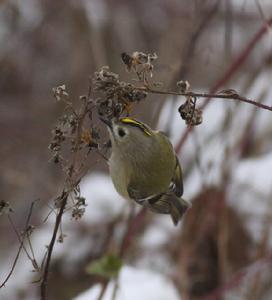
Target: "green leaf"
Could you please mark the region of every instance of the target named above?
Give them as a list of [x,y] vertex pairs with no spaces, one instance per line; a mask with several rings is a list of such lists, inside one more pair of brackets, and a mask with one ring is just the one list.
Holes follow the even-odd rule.
[[109,279],[117,277],[120,270],[122,266],[122,261],[120,257],[114,254],[108,254],[97,260],[89,264],[86,268],[86,272],[89,274],[95,275],[99,275],[105,277]]

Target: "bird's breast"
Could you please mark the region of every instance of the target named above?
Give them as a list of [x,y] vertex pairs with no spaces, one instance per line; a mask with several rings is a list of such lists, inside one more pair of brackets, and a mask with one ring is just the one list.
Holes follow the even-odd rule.
[[130,172],[129,168],[125,166],[124,162],[118,157],[111,156],[109,160],[109,170],[111,178],[115,188],[119,194],[128,199],[129,197],[127,190],[128,185],[130,180]]

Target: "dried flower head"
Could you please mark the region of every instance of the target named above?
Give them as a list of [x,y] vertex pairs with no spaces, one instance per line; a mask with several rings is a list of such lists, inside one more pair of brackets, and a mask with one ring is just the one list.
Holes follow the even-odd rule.
[[133,71],[137,74],[139,81],[143,81],[144,85],[148,85],[148,81],[147,78],[153,76],[152,72],[154,67],[152,63],[152,62],[158,58],[157,54],[155,53],[151,54],[147,54],[142,52],[135,51],[131,56],[124,52],[121,55],[123,61],[126,66],[128,72]]
[[66,90],[66,85],[64,84],[57,87],[54,87],[52,90],[55,98],[56,100],[57,101],[63,100],[62,99],[63,97],[67,97],[68,99],[69,95]]
[[72,212],[72,218],[74,218],[76,220],[81,219],[85,212],[85,207],[87,206],[85,198],[79,195],[75,197],[76,201],[76,202],[73,207]]
[[187,92],[190,88],[190,85],[188,81],[187,80],[185,81],[181,80],[176,83],[178,88],[181,93]]
[[108,67],[104,65],[99,72],[95,72],[95,75],[93,81],[95,90],[102,92],[105,96],[105,98],[96,100],[96,107],[99,115],[109,118],[117,117],[121,115],[123,111],[129,112],[131,104],[135,102],[141,101],[142,99],[146,98],[147,94],[145,91],[140,91],[136,89],[132,84],[120,81],[118,75],[110,71]]
[[182,119],[185,120],[186,124],[191,126],[195,126],[201,124],[203,120],[202,119],[202,110],[196,108],[196,98],[191,96],[188,96],[184,104],[182,104],[179,108],[179,112],[181,116]]
[[137,52],[133,52],[133,53],[131,56],[125,52],[121,54],[121,57],[123,61],[126,66],[128,71],[134,70],[135,72],[139,71],[137,69],[140,65],[147,69],[152,69],[153,71],[153,64],[152,66],[151,62],[157,59],[158,57],[156,53],[150,54],[144,54],[146,53],[135,51]]

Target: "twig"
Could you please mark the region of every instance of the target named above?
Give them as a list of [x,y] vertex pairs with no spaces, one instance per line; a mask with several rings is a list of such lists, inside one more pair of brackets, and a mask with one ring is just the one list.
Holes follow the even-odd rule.
[[11,276],[14,270],[20,255],[21,251],[24,246],[24,239],[27,233],[28,228],[30,219],[32,214],[33,209],[35,202],[36,201],[33,201],[30,206],[29,212],[27,218],[25,225],[25,227],[23,237],[20,244],[18,251],[15,258],[10,271],[7,276],[3,282],[0,286],[1,289],[7,282]]
[[272,106],[269,106],[255,101],[244,97],[236,93],[224,94],[218,93],[220,94],[206,93],[186,92],[165,91],[161,90],[157,90],[150,88],[142,87],[134,88],[138,90],[143,90],[150,93],[168,95],[176,95],[188,97],[204,98],[208,98],[208,100],[212,99],[213,98],[221,99],[236,100],[247,103],[251,104],[260,108],[272,111]]
[[[195,29],[192,33],[188,44],[186,47],[185,51],[180,60],[182,63],[180,69],[174,77],[171,84],[176,84],[176,82],[187,77],[192,61],[194,58],[194,52],[200,38],[202,37],[203,33],[209,25],[218,9],[219,3],[220,5],[221,0],[218,0],[214,5],[202,18]],[[164,130],[166,133],[170,132],[172,121],[172,117],[175,111],[175,98],[174,96],[171,102],[171,106],[169,116]],[[157,111],[155,115],[156,124],[160,115],[161,110],[163,106],[164,102],[162,102]],[[198,16],[195,16],[195,19],[198,19]]]
[[117,293],[119,286],[118,278],[116,278],[115,281],[113,289],[112,297],[111,300],[115,300],[116,299]]
[[[195,48],[196,48],[199,38],[201,38],[203,33],[213,19],[214,14],[217,12],[221,0],[217,0],[215,4],[213,6],[203,17],[197,25],[191,36],[190,40],[187,47],[186,48],[185,53],[181,60],[183,64],[178,72],[175,82],[186,77],[188,73],[189,69],[189,66],[194,57]],[[198,16],[196,16],[196,19],[198,19]]]
[[[140,212],[134,217],[133,218],[134,210],[134,205],[131,209],[130,214],[127,221],[127,229],[124,235],[120,245],[119,252],[119,258],[123,258],[130,245],[131,238],[135,232],[139,227],[140,224],[142,224],[142,219],[146,213],[146,209],[142,208]],[[110,281],[111,280],[106,280],[103,284],[101,291],[97,300],[102,300],[103,296],[104,296],[106,289]],[[116,294],[118,289],[118,278],[116,278],[117,281],[116,281],[113,292],[112,299],[116,298]]]
[[45,300],[46,298],[47,287],[48,277],[51,259],[52,254],[57,234],[62,218],[63,213],[67,202],[67,199],[69,195],[69,193],[63,191],[63,193],[61,199],[61,206],[56,218],[55,224],[52,237],[49,245],[48,248],[47,254],[44,267],[44,270],[41,283],[41,300]]
[[[256,34],[255,34],[246,47],[234,61],[224,74],[215,84],[210,90],[210,94],[214,94],[217,90],[228,82],[239,69],[246,60],[253,49],[259,41],[263,36],[264,34],[268,32],[268,28],[272,25],[272,17],[266,21],[268,22],[262,26]],[[180,139],[175,148],[177,153],[179,153],[183,145],[187,139],[190,132],[192,130],[189,126]],[[208,105],[210,98],[209,96],[208,98],[203,104],[201,108],[203,109]],[[251,102],[253,100],[249,100],[250,102],[241,100],[241,101],[253,104]],[[269,108],[265,108],[263,109],[267,109]],[[271,106],[270,109],[268,110],[271,110]]]
[[102,300],[108,286],[109,280],[107,280],[102,283],[102,287],[99,295],[97,299],[98,300]]
[[[36,270],[38,270],[38,265],[36,260],[34,256],[34,253],[32,247],[31,248],[32,257],[31,257],[24,244],[25,236],[22,237],[24,238],[21,238],[19,233],[10,215],[8,215],[8,219],[15,233],[20,244],[22,243],[22,248],[35,269]],[[27,234],[26,234],[28,242],[30,243],[29,235],[28,231],[28,227],[27,229]]]
[[268,29],[269,30],[271,31],[269,24],[267,24],[267,22],[266,17],[260,2],[259,0],[255,0],[255,2],[259,12],[262,19],[265,23]]

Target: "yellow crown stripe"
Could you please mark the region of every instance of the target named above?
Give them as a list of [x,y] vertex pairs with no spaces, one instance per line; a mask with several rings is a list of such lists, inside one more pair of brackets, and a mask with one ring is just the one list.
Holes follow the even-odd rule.
[[121,117],[120,121],[125,124],[129,124],[133,126],[135,126],[139,128],[148,135],[151,136],[152,134],[150,130],[142,123],[134,119],[126,117],[122,118]]

